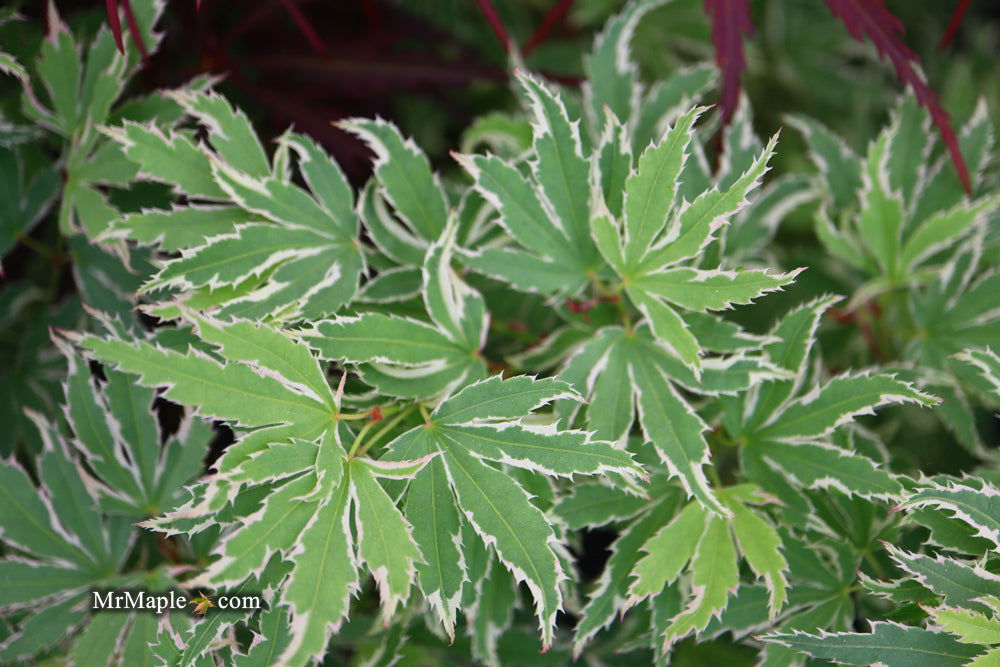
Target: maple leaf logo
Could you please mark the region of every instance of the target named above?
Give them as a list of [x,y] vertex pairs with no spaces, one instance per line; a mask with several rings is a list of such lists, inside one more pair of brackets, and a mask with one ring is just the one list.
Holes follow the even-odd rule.
[[211,601],[211,599],[203,593],[199,593],[199,596],[192,599],[189,604],[195,605],[194,612],[195,614],[204,615],[208,608],[217,606]]

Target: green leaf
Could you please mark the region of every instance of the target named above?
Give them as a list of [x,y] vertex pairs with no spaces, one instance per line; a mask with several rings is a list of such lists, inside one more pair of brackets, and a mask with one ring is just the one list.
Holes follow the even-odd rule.
[[349,474],[355,499],[360,559],[373,574],[379,590],[383,623],[387,626],[397,607],[406,601],[411,583],[416,573],[414,563],[422,561],[422,555],[411,534],[412,529],[395,505],[394,501],[378,483],[371,469],[363,459],[354,459],[349,465]]
[[277,658],[287,647],[289,639],[288,632],[288,611],[286,607],[272,604],[269,609],[260,615],[256,639],[245,655],[237,655],[234,660],[236,667],[266,667],[273,664]]
[[354,210],[354,195],[349,183],[337,163],[312,139],[303,135],[285,132],[279,139],[279,146],[286,146],[298,155],[298,166],[310,190],[324,211],[343,234],[353,237],[358,234],[358,217]]
[[574,655],[580,655],[584,647],[601,629],[609,626],[620,612],[624,610],[626,602],[625,594],[635,565],[640,557],[640,548],[676,514],[676,496],[669,496],[653,505],[649,512],[641,515],[624,529],[612,547],[612,553],[595,587],[590,593],[575,630]]
[[667,216],[673,207],[676,194],[677,182],[687,157],[687,148],[693,137],[693,126],[705,109],[696,107],[678,119],[658,144],[652,145],[639,156],[637,167],[629,176],[625,184],[624,214],[625,244],[625,260],[628,265],[635,265],[642,260],[653,242],[667,223]]
[[753,427],[762,423],[776,411],[795,391],[805,378],[806,363],[816,338],[816,333],[822,317],[827,310],[843,298],[836,296],[823,296],[794,309],[784,316],[774,327],[768,335],[773,340],[763,347],[769,358],[778,366],[795,374],[794,380],[790,380],[766,383],[760,388],[749,425]]
[[213,92],[187,90],[169,91],[168,96],[177,103],[190,115],[198,119],[208,130],[209,139],[213,148],[223,160],[252,177],[263,178],[270,174],[270,167],[265,153],[246,115],[240,110],[233,108],[225,98]]
[[593,177],[599,182],[599,192],[603,193],[603,199],[610,213],[617,219],[621,219],[624,200],[624,185],[632,170],[633,160],[627,127],[620,122],[609,109],[605,109],[605,124],[596,149],[592,157],[593,168],[596,172]]
[[494,546],[497,556],[518,581],[526,583],[535,600],[535,613],[539,620],[544,650],[551,644],[556,614],[562,607],[562,596],[558,583],[566,577],[551,547],[556,538],[544,515],[529,502],[527,493],[505,474],[481,463],[460,448],[455,448],[447,453],[447,468],[450,481],[464,515],[484,542]]
[[437,177],[431,170],[427,157],[411,139],[405,139],[394,125],[381,119],[371,120],[354,118],[338,123],[341,128],[354,134],[363,140],[376,155],[374,170],[384,196],[391,202],[398,215],[423,239],[428,241],[436,239],[443,233],[448,216],[448,205]]
[[640,266],[631,267],[643,273],[659,270],[667,266],[698,255],[715,238],[714,234],[734,214],[746,205],[748,193],[759,185],[761,179],[768,168],[768,162],[774,153],[777,140],[775,135],[748,170],[727,189],[722,192],[714,188],[701,194],[668,225],[666,231],[645,256]]
[[517,601],[517,592],[509,575],[503,571],[502,566],[497,560],[492,559],[486,574],[477,584],[475,607],[470,612],[471,620],[470,627],[473,655],[488,665],[499,665],[503,664],[499,650],[498,641],[503,632],[508,628],[512,620],[514,607]]
[[629,123],[637,110],[640,90],[637,67],[631,60],[630,43],[638,23],[649,11],[663,4],[666,0],[647,0],[627,4],[624,10],[610,19],[595,39],[591,53],[584,58],[584,67],[587,77],[584,87],[584,96],[592,126],[597,127],[604,116],[604,108],[609,109],[623,125]]
[[567,495],[562,496],[556,503],[552,510],[567,526],[571,530],[603,526],[616,521],[622,521],[633,517],[648,507],[650,501],[645,498],[628,494],[613,487],[602,484],[575,484]]
[[1000,552],[1000,491],[988,483],[984,483],[981,489],[958,483],[947,486],[936,484],[918,490],[904,499],[899,507],[908,509],[929,507],[949,511],[955,517],[976,530],[974,537],[981,537],[987,539],[994,545],[993,550]]
[[196,325],[198,334],[204,341],[217,345],[227,360],[243,362],[250,366],[273,372],[287,384],[292,386],[334,411],[337,402],[319,365],[306,346],[299,344],[286,334],[270,327],[241,320],[226,322],[187,311],[183,314]]
[[[350,526],[351,484],[342,483],[335,495],[318,505],[299,502],[294,504],[303,517],[297,513],[293,528],[298,529],[292,541],[283,541],[283,547],[294,547],[292,554],[295,563],[282,594],[282,602],[291,608],[291,641],[279,659],[282,664],[305,665],[325,653],[330,635],[338,629],[347,615],[350,597],[358,588],[358,565],[354,552],[354,540]],[[275,503],[275,494],[271,494],[270,504]]]
[[531,164],[533,174],[559,225],[586,266],[594,259],[594,251],[589,229],[590,211],[590,167],[582,152],[578,121],[571,121],[561,96],[530,74],[518,73],[517,80],[533,117],[533,144],[535,159]]
[[698,342],[688,328],[682,317],[672,308],[658,299],[648,295],[644,291],[626,288],[629,297],[649,322],[650,328],[663,348],[681,361],[692,370],[697,378],[700,374],[701,363],[700,358],[700,348]]
[[949,209],[930,216],[908,235],[901,252],[901,264],[903,268],[912,269],[924,260],[945,249],[982,223],[994,211],[1000,206],[1000,197],[995,196],[982,198],[973,202],[964,202]]
[[462,349],[477,352],[484,345],[488,318],[485,303],[481,295],[460,279],[451,264],[455,244],[456,220],[453,216],[441,236],[429,247],[422,269],[422,278],[424,302],[432,321]]
[[863,497],[896,498],[902,491],[902,487],[890,472],[884,470],[870,459],[829,444],[821,443],[767,441],[753,443],[749,446],[777,472],[796,485],[808,489],[834,488],[846,493]]
[[874,408],[893,403],[913,403],[930,406],[935,404],[938,400],[917,390],[911,384],[895,380],[892,376],[862,373],[840,376],[793,401],[761,428],[756,435],[761,439],[768,439],[801,441],[826,435],[838,427],[853,420],[856,416],[874,413]]
[[259,375],[251,366],[239,363],[222,364],[193,351],[183,354],[156,346],[144,340],[100,339],[94,336],[85,336],[76,342],[82,348],[91,352],[93,356],[122,371],[138,375],[138,383],[148,387],[166,386],[165,396],[182,404],[194,406],[202,416],[234,420],[245,426],[259,426],[279,423],[294,424],[304,433],[316,433],[333,420],[333,415],[322,402],[295,387],[293,383],[274,374],[267,376]]
[[78,546],[79,540],[64,527],[51,505],[46,504],[26,473],[13,462],[0,464],[0,497],[6,509],[0,521],[5,542],[44,558],[56,559],[85,568],[92,563],[91,557]]
[[226,200],[226,194],[214,180],[209,156],[185,135],[174,132],[167,133],[152,123],[143,124],[127,121],[122,127],[104,129],[105,134],[122,146],[123,151],[127,158],[140,166],[139,176],[171,184],[186,195],[216,200]]
[[978,613],[962,609],[954,609],[939,607],[929,610],[936,623],[944,630],[949,633],[957,636],[962,643],[991,645],[1000,644],[1000,621],[988,618]]
[[992,389],[994,394],[1000,396],[1000,356],[991,350],[987,349],[969,349],[956,356],[957,359],[968,363],[975,367]]
[[633,606],[643,599],[660,594],[667,585],[674,582],[694,555],[707,528],[709,515],[699,503],[690,503],[665,526],[641,546],[641,551],[646,553],[635,565],[632,572],[634,579],[628,589],[629,599],[626,606]]
[[769,618],[773,620],[787,601],[789,584],[788,580],[789,566],[782,552],[782,542],[779,534],[770,522],[738,501],[730,500],[727,504],[732,513],[732,528],[740,549],[750,567],[757,576],[764,579],[769,593],[768,602]]
[[445,424],[460,424],[473,420],[502,420],[517,419],[544,405],[560,399],[579,400],[579,396],[565,383],[551,378],[537,379],[525,376],[515,376],[505,380],[501,376],[496,375],[467,387],[438,406],[433,413],[433,420]]
[[856,197],[862,186],[862,177],[861,160],[840,138],[823,125],[808,117],[795,115],[789,117],[789,123],[804,135],[810,147],[809,158],[819,168],[824,179],[826,196],[831,200],[834,210],[842,211],[856,204]]
[[782,274],[771,275],[766,271],[747,270],[737,271],[706,271],[688,268],[679,268],[642,275],[635,280],[633,289],[642,290],[683,308],[699,312],[731,308],[735,304],[748,304],[760,296],[775,291],[792,282],[802,269]]
[[885,548],[898,566],[935,594],[942,597],[946,605],[955,606],[982,611],[989,611],[988,607],[976,600],[992,594],[1000,589],[1000,576],[988,571],[980,564],[970,565],[961,561],[939,555],[934,558],[926,555],[911,553],[886,544]]
[[[406,517],[413,527],[412,534],[423,556],[423,562],[416,565],[419,584],[425,598],[439,619],[450,637],[454,637],[454,627],[466,573],[461,536],[461,518],[452,493],[443,461],[438,457],[429,463],[425,471],[414,479],[409,486],[405,510]],[[420,453],[429,452],[426,448]]]
[[235,232],[237,224],[250,221],[253,216],[236,207],[190,205],[169,210],[151,210],[128,215],[113,222],[108,230],[95,240],[129,239],[142,244],[151,244],[168,251],[203,245],[209,238]]
[[870,148],[865,171],[865,186],[862,198],[863,205],[857,225],[861,240],[889,278],[896,278],[896,273],[900,260],[900,250],[903,219],[903,203],[891,193],[888,181],[887,165],[889,157],[888,147],[893,134],[884,132]]
[[665,376],[658,370],[639,360],[633,360],[630,366],[630,373],[638,398],[639,420],[646,438],[651,441],[660,459],[667,465],[671,475],[679,477],[688,495],[693,496],[709,510],[720,516],[728,516],[729,512],[721,503],[710,486],[703,469],[709,462],[709,450],[703,434],[709,428],[680,396]]
[[259,574],[265,566],[270,555],[276,551],[287,552],[297,545],[304,544],[303,530],[316,515],[316,504],[302,500],[316,485],[316,477],[311,474],[306,474],[287,483],[266,497],[260,511],[243,521],[236,530],[219,543],[213,552],[220,557],[212,562],[200,577],[198,581],[221,587],[240,583],[250,576]]
[[708,519],[708,523],[691,563],[693,590],[697,592],[687,607],[670,622],[664,637],[665,651],[677,640],[693,632],[699,632],[705,628],[711,619],[719,614],[726,606],[730,596],[739,587],[739,572],[736,548],[730,533],[729,525],[726,519],[713,516]]
[[107,665],[114,664],[113,658],[116,650],[120,645],[130,616],[123,613],[115,614],[111,613],[95,614],[73,645],[69,657],[72,664],[83,665]]
[[802,632],[764,635],[763,640],[788,647],[816,658],[849,665],[862,665],[883,664],[887,667],[905,667],[916,664],[925,664],[929,660],[942,667],[961,667],[982,650],[978,647],[963,645],[946,635],[919,628],[905,626],[890,622],[873,622],[871,633],[824,633],[817,635]]
[[473,178],[476,189],[500,214],[498,222],[519,244],[534,251],[543,261],[552,265],[554,270],[563,270],[570,274],[582,273],[579,259],[568,244],[569,236],[546,211],[535,187],[518,169],[494,156],[472,156],[454,155],[455,159]]
[[455,354],[458,349],[456,345],[437,329],[419,321],[376,313],[366,313],[357,317],[340,317],[334,320],[319,321],[315,326],[315,334],[308,334],[304,337],[318,350],[322,358],[343,360],[355,363],[378,361],[410,365],[425,364],[445,359]]

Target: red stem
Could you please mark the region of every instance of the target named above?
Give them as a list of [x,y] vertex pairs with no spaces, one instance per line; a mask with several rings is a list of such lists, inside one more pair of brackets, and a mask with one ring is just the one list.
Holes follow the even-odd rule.
[[114,38],[117,47],[120,53],[124,54],[124,49],[120,19],[118,8],[118,0],[106,0],[106,9],[108,17],[109,26]]
[[144,62],[148,61],[149,57],[143,38],[130,5],[130,0],[121,0],[121,2],[125,15],[130,34],[135,42]]
[[525,44],[522,50],[522,54],[525,58],[538,46],[546,39],[554,27],[561,21],[562,21],[574,4],[575,0],[560,0],[545,15],[538,27]]
[[955,9],[949,24],[938,46],[939,50],[944,50],[953,39],[959,28],[966,12],[971,4],[971,0],[960,0]]
[[314,52],[322,58],[329,58],[329,54],[320,38],[311,25],[308,20],[298,7],[294,0],[280,0],[281,3],[292,17],[296,25],[307,41]]
[[510,46],[510,40],[508,34],[500,17],[492,3],[491,0],[476,0],[481,11],[488,22],[494,33],[503,46],[505,52],[509,52]]

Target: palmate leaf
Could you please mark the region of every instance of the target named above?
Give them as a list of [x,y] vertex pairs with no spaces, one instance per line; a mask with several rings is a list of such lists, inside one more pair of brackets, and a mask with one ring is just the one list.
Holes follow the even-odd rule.
[[989,349],[970,349],[956,356],[956,358],[973,366],[982,376],[991,388],[995,395],[1000,396],[1000,357],[996,353]]
[[[183,91],[171,94],[185,111],[209,127],[208,139],[216,153],[209,153],[182,133],[167,133],[153,125],[126,124],[106,131],[147,177],[172,183],[179,191],[196,198],[229,203],[236,206],[205,207],[196,203],[169,211],[144,212],[115,225],[105,238],[132,238],[141,242],[161,242],[164,249],[180,249],[181,257],[169,261],[142,289],[146,292],[168,288],[184,290],[183,298],[194,305],[209,292],[217,296],[212,304],[225,316],[294,318],[300,316],[318,317],[336,311],[353,297],[364,265],[357,240],[359,219],[352,209],[353,194],[339,168],[312,140],[290,132],[283,135],[276,158],[290,152],[298,156],[298,166],[312,194],[273,171],[247,117],[215,93]],[[166,225],[158,232],[153,224]],[[235,290],[227,295],[222,288]]]
[[[142,586],[155,592],[177,584],[161,567],[122,574],[137,537],[130,527],[133,520],[160,502],[173,502],[179,487],[200,471],[201,448],[194,457],[173,451],[180,445],[172,441],[167,447],[179,460],[169,464],[153,461],[153,480],[142,480],[143,463],[139,462],[132,469],[122,465],[124,474],[144,495],[121,497],[122,489],[104,487],[85,470],[58,427],[33,412],[29,415],[41,433],[43,448],[36,462],[40,487],[36,488],[25,472],[12,461],[0,465],[6,509],[0,525],[4,545],[19,552],[0,561],[0,608],[31,611],[0,646],[0,659],[6,662],[25,661],[56,643],[83,624],[85,629],[67,645],[68,654],[82,665],[90,660],[109,665],[134,664],[152,637],[147,615],[124,613],[90,617],[84,606],[90,591]],[[70,401],[91,401],[97,406],[92,416],[105,428],[118,425],[110,445],[139,457],[141,442],[127,447],[119,437],[133,426],[127,420],[136,406],[124,405],[115,396],[123,387],[108,388],[105,396],[92,389],[83,396],[68,387]],[[79,447],[95,445],[83,429],[77,433]],[[114,500],[110,512],[101,511],[107,499]],[[71,356],[71,367],[78,368],[79,360]],[[95,471],[107,471],[107,466],[94,465]],[[186,450],[196,446],[185,442]],[[201,437],[207,433],[194,429]],[[158,432],[154,444],[159,448]]]
[[527,250],[487,248],[467,253],[463,261],[470,268],[510,283],[517,289],[547,293],[574,293],[588,280],[589,272],[598,270],[600,259],[590,235],[591,165],[583,152],[578,121],[571,121],[561,96],[532,75],[520,73],[517,80],[532,117],[534,159],[530,163],[531,179],[496,158],[458,156],[459,161],[473,176],[477,190],[499,210],[503,222],[515,240]]
[[376,155],[374,170],[380,186],[379,194],[390,202],[398,215],[424,244],[434,241],[442,234],[449,216],[447,200],[437,176],[432,172],[428,159],[411,139],[404,138],[395,126],[381,119],[351,119],[339,122],[341,128],[354,134],[363,140]]
[[455,242],[456,226],[454,219],[447,225],[442,237],[429,246],[422,268],[423,302],[432,323],[378,313],[365,313],[355,317],[346,316],[317,322],[304,336],[323,358],[357,364],[367,364],[359,369],[365,381],[386,394],[405,397],[425,397],[448,393],[451,389],[485,377],[485,367],[480,352],[485,340],[488,316],[482,295],[467,286],[457,275],[451,265]]
[[[370,463],[362,458],[345,463],[345,479],[335,494],[317,508],[311,507],[312,518],[296,540],[290,556],[295,563],[282,597],[292,610],[292,639],[281,658],[291,664],[306,664],[310,658],[323,654],[331,631],[335,632],[347,615],[349,598],[358,588],[358,569],[363,561],[374,575],[383,599],[383,615],[388,620],[400,601],[405,601],[413,574],[414,562],[420,559],[420,553],[410,535],[410,528],[393,502],[372,476],[382,473],[379,463]],[[354,544],[351,517],[352,505],[354,509],[358,544]],[[322,587],[316,585],[316,581],[323,581]]]
[[601,629],[609,626],[618,614],[625,610],[628,600],[627,592],[632,573],[642,555],[640,548],[656,534],[677,512],[679,495],[676,489],[668,487],[662,497],[655,498],[648,511],[641,514],[624,529],[612,547],[612,553],[594,589],[590,594],[575,631],[574,654],[580,655],[584,647]]
[[966,192],[971,192],[971,183],[967,167],[956,137],[950,125],[948,113],[941,106],[937,95],[927,82],[917,67],[918,57],[900,38],[903,28],[902,23],[886,8],[881,0],[865,0],[861,2],[849,2],[845,0],[825,0],[833,15],[841,19],[851,36],[860,41],[866,37],[870,39],[882,57],[890,60],[899,78],[909,85],[920,104],[926,108],[932,120],[937,127],[950,154],[959,178]]
[[138,516],[160,512],[174,506],[180,486],[201,471],[204,444],[213,437],[212,429],[203,422],[186,416],[177,435],[161,446],[160,428],[152,411],[154,392],[134,383],[126,375],[109,370],[103,394],[98,393],[86,363],[72,350],[57,341],[68,361],[69,371],[64,389],[67,405],[64,413],[75,435],[74,443],[96,475],[100,484],[96,485],[102,507],[108,512]]
[[817,635],[798,632],[791,634],[772,634],[762,637],[765,641],[779,644],[820,659],[829,660],[838,664],[857,665],[883,664],[889,667],[902,667],[932,660],[935,665],[960,667],[981,652],[981,648],[960,643],[948,635],[890,622],[873,622],[871,633],[824,633]]
[[[944,250],[974,233],[997,206],[996,198],[988,195],[968,201],[952,171],[937,163],[928,170],[934,142],[923,114],[912,96],[904,96],[887,126],[871,144],[864,160],[854,154],[842,141],[816,122],[805,118],[795,118],[792,123],[804,133],[811,146],[811,157],[822,173],[825,187],[831,194],[817,215],[817,234],[830,253],[872,278],[855,297],[856,302],[897,285],[927,281],[926,266],[941,256]],[[976,141],[963,142],[963,150],[976,158],[976,180],[981,178],[978,156],[989,150],[990,140],[981,120],[974,117],[963,133]]]
[[[659,208],[634,212],[632,220],[626,219],[623,234],[614,223],[605,223],[605,229],[597,236],[604,255],[621,275],[628,297],[647,319],[661,344],[697,374],[700,373],[700,348],[673,306],[699,311],[727,308],[733,303],[745,303],[792,281],[794,274],[773,276],[757,271],[728,272],[724,271],[704,272],[693,269],[670,267],[684,260],[698,256],[715,237],[715,233],[734,214],[746,205],[746,194],[758,184],[776,144],[773,138],[763,153],[743,175],[726,191],[710,190],[673,212],[669,200],[658,204]],[[696,116],[693,112],[677,121],[678,135],[668,134],[662,143],[665,160],[659,164],[651,160],[644,171],[642,159],[633,178],[637,184],[659,177],[659,168],[683,159],[687,141],[681,141]],[[637,237],[631,251],[629,245],[631,237]],[[649,222],[640,222],[648,213],[651,217]],[[615,256],[624,258],[620,262],[611,261]]]
[[775,528],[757,512],[744,503],[761,501],[754,486],[737,486],[718,491],[732,516],[728,519],[709,514],[698,502],[690,503],[641,547],[646,554],[635,565],[626,608],[648,597],[661,595],[688,567],[692,572],[692,590],[685,607],[677,609],[663,628],[664,651],[676,641],[692,632],[699,633],[727,607],[730,595],[740,586],[738,558],[742,554],[753,573],[765,580],[768,593],[767,616],[773,620],[787,600],[789,566],[781,550],[782,540]]
[[[421,589],[451,632],[461,579],[444,570],[455,566],[441,559],[455,550],[446,544],[458,536],[455,506],[485,545],[492,546],[501,563],[532,592],[546,648],[551,641],[555,616],[563,604],[559,584],[566,576],[554,549],[558,541],[548,520],[530,501],[524,488],[487,462],[493,461],[553,476],[587,475],[608,472],[633,475],[639,471],[630,454],[607,443],[590,441],[585,432],[531,427],[515,421],[535,407],[573,394],[566,384],[556,381],[516,377],[505,381],[495,377],[470,385],[441,403],[424,424],[401,435],[388,445],[393,459],[409,459],[441,453],[429,470],[435,475],[414,488],[418,495],[407,500],[407,515],[415,525],[414,536],[427,563],[419,569]],[[427,522],[427,505],[414,506],[415,499],[429,500],[434,508],[434,522]],[[443,523],[437,521],[439,507]],[[426,516],[418,521],[417,512]],[[444,487],[445,480],[453,496]]]
[[[559,377],[568,382],[592,404],[586,413],[586,424],[599,438],[621,442],[632,427],[637,405],[639,422],[643,433],[671,474],[679,477],[685,489],[713,511],[724,515],[729,512],[718,502],[708,484],[703,468],[708,462],[708,446],[703,434],[707,427],[677,390],[675,384],[696,393],[710,395],[739,392],[767,379],[780,377],[782,372],[758,357],[737,355],[706,360],[700,379],[661,347],[648,326],[642,325],[630,332],[617,327],[606,327],[597,332],[592,340],[580,346],[561,371]],[[567,402],[558,409],[564,417],[572,418],[580,404]]]

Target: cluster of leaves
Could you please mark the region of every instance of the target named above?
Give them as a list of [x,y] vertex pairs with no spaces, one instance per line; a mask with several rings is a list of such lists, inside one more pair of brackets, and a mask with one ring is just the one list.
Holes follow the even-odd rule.
[[[135,317],[133,296],[84,291],[89,327],[72,322],[53,333],[66,368],[63,411],[36,408],[25,416],[38,433],[38,454],[0,464],[10,512],[3,514],[1,657],[13,660],[65,655],[72,664],[251,665],[439,663],[550,664],[584,655],[597,662],[666,663],[681,652],[770,665],[801,664],[807,655],[848,664],[909,664],[932,651],[946,665],[996,659],[998,483],[975,421],[1000,400],[996,274],[989,268],[997,197],[988,190],[993,131],[980,111],[962,132],[977,194],[968,199],[914,98],[907,98],[862,159],[810,118],[793,120],[809,141],[819,174],[765,178],[779,138],[758,139],[745,101],[728,120],[695,104],[714,82],[710,67],[696,66],[649,87],[641,82],[629,51],[637,24],[659,1],[630,3],[595,39],[581,96],[521,70],[514,76],[521,112],[486,116],[470,128],[449,172],[438,173],[415,143],[382,118],[343,121],[375,154],[373,177],[358,191],[315,140],[289,129],[269,154],[247,116],[203,80],[113,108],[129,69],[107,30],[99,31],[81,68],[74,40],[57,20],[34,74],[9,66],[24,81],[27,125],[15,133],[59,137],[67,178],[59,195],[62,229],[126,274],[142,300]],[[187,614],[87,614],[88,591],[128,587],[262,593],[267,608],[254,614],[210,610],[197,623]],[[918,410],[936,414],[973,456],[972,477],[924,476],[893,454],[892,430]],[[778,223],[807,204],[826,252],[820,294],[802,297],[803,267],[773,270]],[[582,575],[576,556],[597,531],[612,535],[611,553],[595,580]],[[829,313],[858,334],[831,351],[817,337]],[[216,428],[234,439],[201,474]],[[717,132],[722,150],[714,167],[707,158]],[[130,194],[119,208],[109,200],[115,187]],[[152,26],[157,5],[134,9]],[[873,620],[871,633],[852,633],[858,619]],[[37,81],[46,86],[51,105],[37,101]],[[94,285],[116,280],[99,267]],[[768,324],[752,331],[745,312]]]

